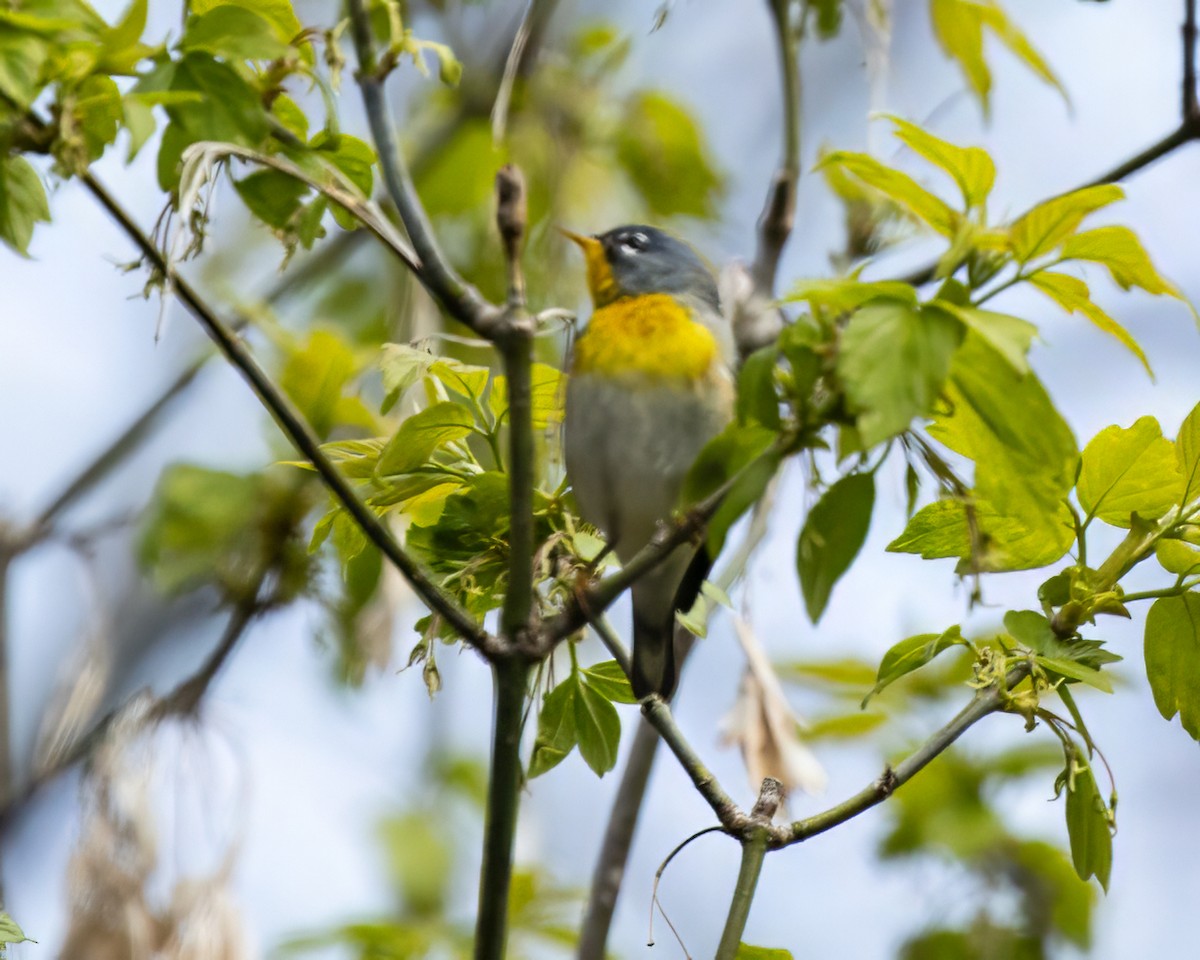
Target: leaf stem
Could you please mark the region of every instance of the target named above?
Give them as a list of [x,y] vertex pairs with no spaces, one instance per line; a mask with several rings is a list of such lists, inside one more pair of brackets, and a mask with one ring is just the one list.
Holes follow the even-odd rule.
[[513,867],[513,850],[522,778],[520,751],[523,712],[531,663],[518,653],[514,652],[493,662],[494,705],[493,745],[485,815],[483,859],[481,869],[474,949],[474,960],[503,960],[506,948],[509,892]]

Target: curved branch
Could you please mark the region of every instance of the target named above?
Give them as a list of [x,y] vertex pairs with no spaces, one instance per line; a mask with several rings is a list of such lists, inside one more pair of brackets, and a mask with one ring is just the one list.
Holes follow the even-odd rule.
[[81,181],[139,249],[148,262],[167,279],[174,291],[232,365],[237,368],[297,450],[308,459],[334,496],[352,517],[367,537],[399,570],[426,604],[453,626],[463,639],[489,658],[495,657],[501,648],[457,601],[434,582],[420,564],[402,548],[382,521],[358,496],[351,484],[321,450],[320,441],[293,404],[271,380],[242,342],[185,280],[175,273],[163,255],[126,212],[89,171],[80,176]]
[[349,7],[352,31],[359,64],[357,76],[386,188],[396,206],[421,263],[416,275],[426,288],[452,316],[486,338],[493,339],[502,310],[490,303],[454,270],[441,250],[428,217],[420,201],[401,153],[386,101],[365,0],[350,0]]
[[970,703],[915,751],[894,767],[888,766],[877,780],[845,801],[823,812],[792,823],[782,829],[775,828],[772,846],[780,847],[803,841],[842,824],[884,801],[951,745],[974,724],[988,715],[1003,710],[1007,704],[1008,692],[1029,674],[1029,664],[1021,664],[1008,672],[1003,685],[994,684],[979,691]]

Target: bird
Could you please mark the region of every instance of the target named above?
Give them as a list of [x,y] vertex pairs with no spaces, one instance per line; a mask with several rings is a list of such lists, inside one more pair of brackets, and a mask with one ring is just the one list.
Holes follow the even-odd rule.
[[[608,546],[624,564],[651,541],[660,522],[669,519],[679,500],[686,475],[702,449],[732,421],[735,399],[732,332],[722,313],[717,284],[710,268],[689,244],[655,227],[627,224],[593,236],[561,231],[583,250],[593,308],[590,320],[575,342],[568,370],[563,428],[564,463],[581,517],[602,531]],[[669,699],[678,681],[673,642],[676,610],[689,610],[712,563],[705,547],[685,542],[632,586],[633,643],[630,681],[639,700],[655,693]]]

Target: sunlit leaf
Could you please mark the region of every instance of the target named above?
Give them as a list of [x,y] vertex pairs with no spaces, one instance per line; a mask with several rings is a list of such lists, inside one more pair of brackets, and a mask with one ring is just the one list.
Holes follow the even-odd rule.
[[1037,205],[1015,221],[1010,228],[1010,242],[1014,255],[1022,263],[1051,252],[1076,231],[1083,219],[1100,209],[1124,198],[1124,189],[1117,184],[1101,184],[1080,189],[1051,199]]
[[1054,271],[1039,271],[1028,280],[1035,288],[1044,293],[1068,313],[1080,313],[1103,331],[1114,337],[1137,357],[1152,377],[1153,371],[1141,346],[1126,329],[1091,300],[1089,288],[1084,281],[1072,276]]
[[953,237],[956,233],[962,217],[942,200],[918,184],[913,178],[867,154],[844,151],[836,151],[826,155],[817,165],[817,169],[838,166],[854,176],[868,186],[884,194],[917,219],[923,221],[944,236]]
[[377,469],[381,475],[409,473],[426,462],[436,450],[445,444],[464,438],[470,434],[475,425],[473,414],[463,405],[448,400],[432,405],[414,414],[403,422],[382,453]]
[[843,333],[838,360],[838,372],[853,410],[858,413],[857,425],[867,448],[908,429],[914,418],[930,415],[945,382],[952,357],[962,338],[962,325],[942,311],[922,309],[891,301],[869,303],[853,314]]
[[1188,415],[1181,426],[1175,444],[1175,448],[1180,472],[1184,480],[1184,488],[1180,503],[1187,506],[1200,495],[1200,403]]
[[1184,484],[1173,443],[1163,437],[1158,423],[1153,417],[1141,417],[1129,429],[1114,425],[1104,429],[1089,442],[1084,451],[1077,491],[1080,503],[1089,517],[1096,517],[1115,526],[1129,528],[1134,512],[1144,519],[1158,519],[1181,500]]
[[888,116],[895,126],[894,135],[917,153],[949,174],[959,187],[968,208],[982,206],[990,193],[995,179],[995,166],[987,151],[977,147],[961,147],[934,136],[915,124],[895,116]]
[[1124,226],[1105,226],[1070,236],[1062,246],[1062,255],[1068,259],[1096,262],[1104,266],[1118,285],[1127,290],[1135,286],[1157,295],[1181,296],[1178,289],[1159,274],[1136,233]]
[[597,664],[582,671],[586,683],[613,703],[634,704],[640,702],[633,693],[628,677],[615,660],[609,660]]
[[224,3],[205,13],[190,18],[179,44],[182,50],[202,51],[228,60],[272,60],[284,56],[288,50],[287,43],[281,40],[272,24],[250,8]]

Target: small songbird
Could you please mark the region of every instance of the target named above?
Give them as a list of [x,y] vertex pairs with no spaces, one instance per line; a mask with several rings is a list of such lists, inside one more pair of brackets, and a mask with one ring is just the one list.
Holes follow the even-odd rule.
[[[659,522],[669,518],[678,504],[684,478],[703,447],[731,421],[734,402],[732,334],[722,315],[716,282],[709,268],[690,246],[656,228],[630,224],[593,237],[562,231],[584,251],[594,312],[574,348],[567,388],[564,437],[566,467],[582,517],[599,528],[623,563],[649,543]],[[689,609],[712,562],[703,547],[685,543],[632,587],[633,615],[632,687],[639,699],[655,692],[669,698],[677,679],[673,640],[676,610]]]

